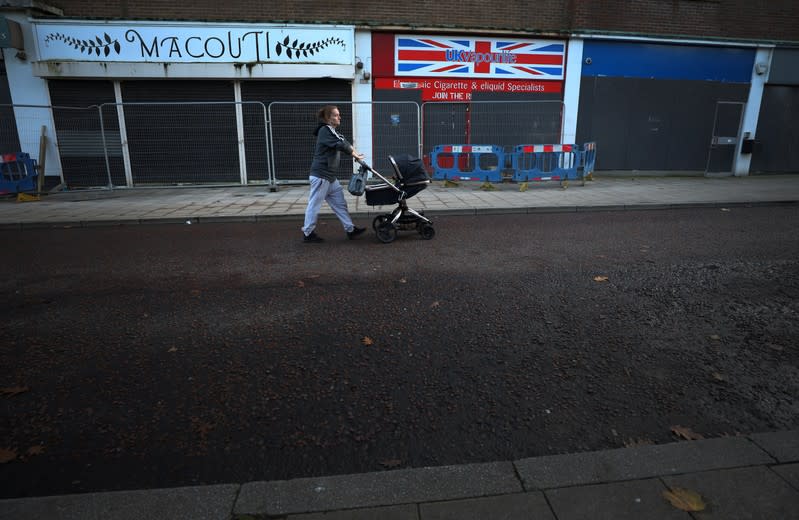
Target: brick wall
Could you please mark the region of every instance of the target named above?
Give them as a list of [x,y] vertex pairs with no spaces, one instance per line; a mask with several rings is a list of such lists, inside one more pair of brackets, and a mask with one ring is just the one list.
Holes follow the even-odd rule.
[[296,0],[277,2],[258,0],[194,0],[190,2],[155,0],[51,0],[49,4],[62,9],[66,17],[101,19],[137,19],[211,21],[329,23],[416,28],[497,32],[504,29],[520,34],[566,34],[572,31],[595,31],[657,36],[704,37],[774,41],[791,41],[799,44],[799,3],[795,0],[616,0],[502,0],[491,2],[484,0],[399,0],[340,0],[336,2],[321,2],[317,0]]

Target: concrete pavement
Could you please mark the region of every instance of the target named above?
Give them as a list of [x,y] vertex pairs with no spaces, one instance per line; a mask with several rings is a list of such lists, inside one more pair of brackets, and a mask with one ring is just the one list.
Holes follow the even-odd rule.
[[[786,175],[712,178],[700,177],[600,177],[581,186],[575,181],[565,190],[555,182],[532,184],[523,193],[517,184],[496,184],[496,191],[481,191],[478,183],[464,183],[454,188],[446,188],[438,181],[408,201],[410,206],[427,214],[525,213],[554,211],[660,209],[679,206],[752,204],[799,201],[799,175]],[[51,193],[34,202],[18,202],[10,195],[0,199],[0,226],[11,228],[38,226],[76,226],[125,224],[248,221],[261,221],[284,218],[299,218],[304,213],[308,192],[307,185],[286,185],[272,193],[265,186],[182,188],[144,188],[105,190],[79,190]],[[386,208],[367,206],[363,197],[356,198],[347,194],[350,211],[356,217],[367,217],[385,212]],[[331,215],[329,208],[323,204],[322,214]]]
[[[341,519],[431,520],[436,519],[555,519],[559,520],[636,519],[743,519],[786,520],[799,519],[799,430],[597,451],[459,466],[402,469],[375,473],[264,482],[233,483],[185,488],[142,490],[0,500],[0,520],[118,520],[158,518],[204,520],[283,518],[292,520]],[[686,206],[732,206],[799,202],[799,174],[734,178],[674,177],[600,177],[595,181],[562,189],[555,183],[534,185],[522,193],[515,184],[498,185],[496,191],[482,191],[467,182],[454,189],[435,183],[408,202],[428,215],[485,213],[659,209]],[[16,202],[11,196],[0,200],[0,229],[161,223],[254,222],[286,218],[300,220],[307,200],[307,186],[285,186],[273,193],[264,187],[177,188],[119,189],[111,191],[76,191],[53,193],[35,202]],[[681,489],[698,493],[700,511],[687,513],[667,500],[663,493]],[[361,218],[384,212],[348,195],[351,212]]]
[[[18,499],[0,501],[0,520],[131,520],[166,518],[173,520],[247,520],[279,518],[288,520],[353,519],[408,520],[479,519],[614,520],[743,519],[788,520],[799,518],[799,430],[642,446],[602,451],[537,457],[519,460],[456,466],[404,469],[374,473],[264,482],[237,483],[169,489],[142,490]],[[684,494],[685,489],[699,496],[689,501],[698,511],[688,513],[668,500],[664,493]]]

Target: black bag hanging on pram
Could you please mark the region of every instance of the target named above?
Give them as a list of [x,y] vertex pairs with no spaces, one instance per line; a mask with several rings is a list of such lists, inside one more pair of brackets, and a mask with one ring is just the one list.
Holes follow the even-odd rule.
[[353,173],[353,174],[348,184],[348,188],[349,193],[357,197],[363,195],[365,190],[366,182],[366,177],[367,167],[362,163],[357,172]]

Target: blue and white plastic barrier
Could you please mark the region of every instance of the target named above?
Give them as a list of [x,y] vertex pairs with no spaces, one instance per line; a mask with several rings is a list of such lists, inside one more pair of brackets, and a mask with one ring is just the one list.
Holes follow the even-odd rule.
[[505,155],[502,147],[494,145],[439,145],[434,147],[431,156],[431,166],[433,170],[432,179],[437,180],[445,180],[460,181],[465,180],[489,182],[502,182],[502,169],[505,163]]
[[591,178],[595,169],[596,155],[596,142],[588,142],[583,145],[581,161],[582,175],[585,177]]
[[577,146],[573,144],[544,144],[540,145],[519,145],[515,147],[512,158],[513,172],[513,180],[518,182],[541,181],[562,181],[579,179],[578,170],[582,156]]
[[0,194],[31,192],[36,191],[37,187],[38,173],[35,160],[30,158],[29,153],[12,153],[8,154],[0,154]]

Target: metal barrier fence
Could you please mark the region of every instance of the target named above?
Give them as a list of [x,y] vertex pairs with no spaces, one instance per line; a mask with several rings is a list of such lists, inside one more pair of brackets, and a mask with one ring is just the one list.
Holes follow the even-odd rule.
[[266,182],[271,180],[268,164],[266,106],[259,102],[167,102],[161,103],[108,103],[86,107],[23,105],[0,105],[0,113],[13,113],[14,117],[0,119],[0,153],[38,150],[42,123],[54,130],[46,135],[53,151],[47,155],[51,159],[58,158],[60,164],[51,166],[48,171],[60,170],[61,182],[72,188],[160,185]]
[[[102,119],[109,152],[111,175],[117,185],[120,179],[125,186],[136,186],[174,184],[242,184],[269,181],[267,158],[267,122],[265,104],[258,102],[144,102],[144,103],[101,104]],[[117,158],[112,147],[123,143],[121,154]]]
[[[423,127],[423,154],[429,167],[430,155],[436,146],[454,144],[482,144],[489,143],[502,147],[509,158],[515,144],[528,142],[539,143],[559,142],[561,137],[563,113],[563,102],[558,100],[548,101],[481,101],[459,102],[427,102],[422,105]],[[500,171],[511,167],[508,161],[500,166]]]
[[[310,165],[316,139],[313,133],[318,124],[316,113],[323,105],[333,105],[338,107],[341,114],[341,124],[338,130],[351,142],[358,151],[367,154],[367,159],[377,171],[391,171],[388,155],[403,153],[420,154],[420,118],[419,105],[414,102],[387,102],[315,101],[311,102],[271,102],[268,108],[268,117],[270,124],[270,148],[273,152],[272,159],[272,169],[277,183],[294,182],[307,182]],[[349,177],[352,173],[352,161],[342,161],[339,173],[340,177]]]
[[[43,125],[48,127],[48,173],[60,172],[61,182],[72,188],[196,184],[271,184],[306,182],[315,140],[316,111],[325,104],[337,104],[342,114],[341,132],[352,140],[358,150],[370,154],[373,167],[379,171],[391,171],[388,155],[408,153],[423,157],[428,167],[433,147],[444,144],[489,142],[506,148],[505,158],[509,157],[513,145],[523,142],[558,142],[562,126],[563,103],[559,101],[475,101],[468,103],[426,103],[422,105],[410,101],[360,102],[342,101],[320,102],[272,102],[267,106],[254,102],[179,102],[107,103],[83,107],[20,105],[0,105],[0,153],[25,152],[35,155]],[[341,174],[347,177],[352,171],[345,160]],[[500,164],[498,170],[509,168],[510,164]]]

